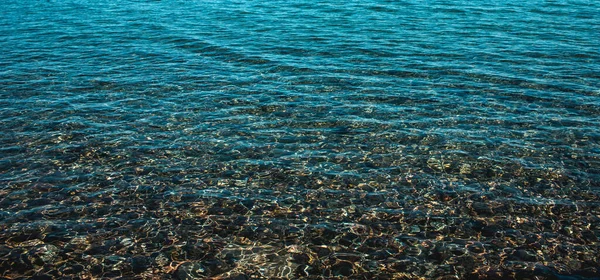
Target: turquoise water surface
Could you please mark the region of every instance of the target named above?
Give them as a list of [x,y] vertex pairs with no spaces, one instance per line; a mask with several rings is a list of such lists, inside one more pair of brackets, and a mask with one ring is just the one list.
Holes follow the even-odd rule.
[[529,1],[399,1],[369,0],[291,1],[67,0],[61,1],[3,0],[0,5],[0,278],[89,279],[107,278],[138,279],[274,279],[466,279],[543,278],[539,279],[584,279],[600,275],[600,2],[583,0]]

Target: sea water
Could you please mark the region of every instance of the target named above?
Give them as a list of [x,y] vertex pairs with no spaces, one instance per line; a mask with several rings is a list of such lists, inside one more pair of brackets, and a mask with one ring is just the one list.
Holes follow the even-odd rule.
[[599,277],[600,202],[600,3],[583,0],[484,1],[348,0],[244,1],[2,0],[0,11],[0,277],[94,278],[258,278],[445,279],[473,277]]

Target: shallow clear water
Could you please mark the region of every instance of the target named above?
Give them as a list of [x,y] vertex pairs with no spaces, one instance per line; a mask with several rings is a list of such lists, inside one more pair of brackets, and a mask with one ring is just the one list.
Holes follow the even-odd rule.
[[395,1],[182,1],[58,1],[4,0],[0,5],[0,158],[0,268],[3,277],[146,277],[191,279],[195,277],[284,278],[351,278],[526,277],[599,276],[600,226],[600,4],[595,1]]

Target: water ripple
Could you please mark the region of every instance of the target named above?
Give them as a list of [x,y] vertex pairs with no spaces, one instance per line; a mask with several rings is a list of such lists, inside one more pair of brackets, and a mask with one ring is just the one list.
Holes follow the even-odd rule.
[[80,1],[5,1],[0,4],[4,13],[0,21],[0,232],[0,270],[3,277],[68,277],[251,278],[472,278],[598,277],[600,150],[600,36],[600,5],[589,0],[508,2],[498,1],[292,1]]

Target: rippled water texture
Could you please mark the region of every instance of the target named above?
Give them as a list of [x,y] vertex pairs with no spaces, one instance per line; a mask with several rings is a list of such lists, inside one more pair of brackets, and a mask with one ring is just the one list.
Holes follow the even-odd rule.
[[275,278],[428,279],[535,277],[539,279],[582,279],[600,275],[600,5],[598,1],[485,1],[347,0],[248,1],[2,0],[0,7],[0,277],[128,278],[187,279],[213,277],[221,279]]

